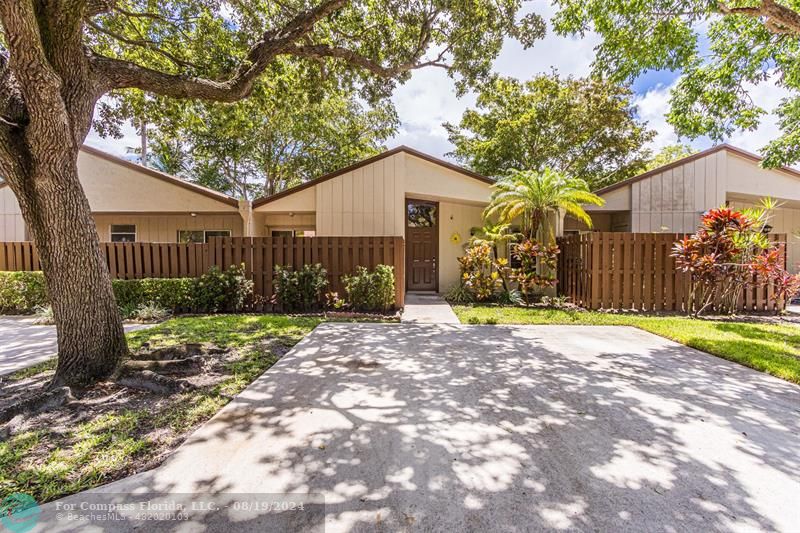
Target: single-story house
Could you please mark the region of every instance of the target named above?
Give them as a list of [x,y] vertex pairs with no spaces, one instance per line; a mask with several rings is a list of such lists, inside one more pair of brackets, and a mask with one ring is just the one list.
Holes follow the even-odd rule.
[[459,268],[457,258],[463,254],[463,245],[470,236],[471,228],[482,225],[482,212],[489,200],[493,180],[469,170],[404,146],[400,146],[350,166],[328,174],[277,194],[253,202],[253,225],[258,235],[277,236],[302,233],[320,236],[400,236],[406,238],[406,290],[428,290],[445,291],[459,279]]
[[[202,242],[209,236],[243,236],[246,217],[249,204],[241,205],[239,201],[226,195],[184,180],[106,153],[85,145],[79,153],[78,162],[79,178],[91,207],[101,241],[108,242],[138,241],[143,242]],[[0,241],[19,241],[30,240],[15,196],[6,184],[0,184]]]
[[[606,202],[603,207],[590,206],[586,209],[591,215],[595,231],[622,232],[693,233],[697,228],[701,214],[711,208],[727,205],[738,209],[758,204],[761,199],[768,196],[778,201],[780,205],[770,223],[772,233],[784,233],[788,235],[787,258],[789,269],[793,272],[800,272],[800,240],[795,234],[800,228],[800,172],[790,168],[766,169],[758,165],[762,159],[756,155],[726,144],[722,144],[596,191]],[[581,223],[568,217],[563,228],[566,233],[589,230]]]

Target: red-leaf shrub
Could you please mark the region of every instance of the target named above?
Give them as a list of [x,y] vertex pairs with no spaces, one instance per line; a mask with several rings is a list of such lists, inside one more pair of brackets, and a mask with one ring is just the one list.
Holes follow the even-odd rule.
[[785,299],[800,287],[800,279],[785,272],[782,251],[779,245],[770,241],[763,229],[767,224],[772,203],[767,201],[764,207],[737,211],[726,207],[708,210],[702,217],[701,225],[695,234],[676,242],[672,252],[677,268],[691,274],[690,302],[688,312],[699,315],[713,306],[721,313],[733,313],[745,288],[771,283],[782,286],[780,298]]
[[513,254],[520,262],[520,267],[513,271],[512,277],[518,284],[519,290],[527,304],[530,304],[530,297],[545,288],[556,286],[557,281],[556,277],[557,257],[560,251],[557,245],[548,246],[531,239],[528,239],[514,246]]

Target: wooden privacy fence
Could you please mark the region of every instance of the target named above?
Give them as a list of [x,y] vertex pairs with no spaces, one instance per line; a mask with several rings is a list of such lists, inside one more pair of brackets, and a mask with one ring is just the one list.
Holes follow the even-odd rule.
[[[395,274],[395,306],[402,307],[404,303],[405,257],[403,237],[331,237],[257,238],[217,237],[204,244],[164,243],[100,243],[112,278],[125,279],[198,277],[214,266],[224,270],[233,265],[244,265],[245,275],[254,282],[254,290],[257,302],[269,302],[273,295],[274,265],[297,268],[307,264],[321,263],[328,272],[329,290],[345,295],[340,276],[353,273],[358,265],[371,269],[380,264],[393,265]],[[30,242],[1,242],[0,247],[0,271],[35,271],[41,269],[35,246]]]
[[[691,276],[676,269],[674,259],[670,255],[674,243],[683,238],[684,234],[625,233],[595,232],[563,237],[558,242],[561,251],[558,264],[558,292],[569,297],[577,304],[592,309],[631,309],[649,311],[687,311]],[[777,304],[773,285],[767,285],[744,289],[739,308],[745,311],[775,311]],[[769,235],[772,242],[786,243],[786,235]]]

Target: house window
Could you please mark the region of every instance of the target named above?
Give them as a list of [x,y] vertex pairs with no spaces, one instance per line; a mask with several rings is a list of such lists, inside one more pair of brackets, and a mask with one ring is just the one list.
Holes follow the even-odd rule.
[[204,243],[204,233],[202,230],[196,231],[182,230],[178,230],[178,243]]
[[283,237],[281,238],[304,237],[314,237],[316,233],[315,230],[305,230],[283,229],[275,229],[270,231],[270,236],[274,238]]
[[183,243],[205,243],[209,242],[209,239],[213,237],[231,237],[231,230],[178,230],[178,242]]
[[110,225],[110,238],[111,242],[136,242],[136,225]]
[[437,205],[430,203],[414,201],[409,201],[407,205],[407,227],[435,227],[437,224]]
[[231,237],[231,230],[208,230],[210,231],[205,231],[204,242],[209,242],[209,239],[213,237]]

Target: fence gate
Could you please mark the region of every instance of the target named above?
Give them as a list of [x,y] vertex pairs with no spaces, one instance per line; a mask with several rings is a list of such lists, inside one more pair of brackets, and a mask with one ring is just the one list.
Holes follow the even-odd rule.
[[[594,232],[578,235],[570,235],[557,240],[561,251],[558,262],[558,290],[560,294],[570,297],[575,303],[591,309],[606,309],[685,312],[688,306],[690,282],[689,274],[676,269],[671,253],[674,243],[683,238],[685,234],[603,232]],[[775,311],[777,305],[774,286],[770,283],[744,290],[739,306],[744,311]],[[770,240],[785,247],[786,234],[771,234]]]

